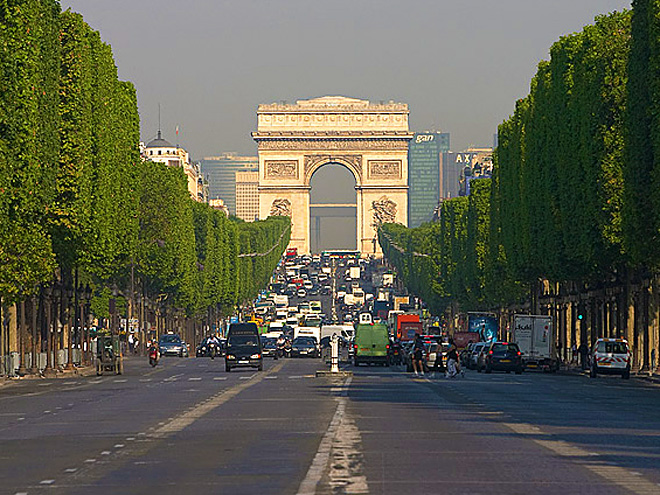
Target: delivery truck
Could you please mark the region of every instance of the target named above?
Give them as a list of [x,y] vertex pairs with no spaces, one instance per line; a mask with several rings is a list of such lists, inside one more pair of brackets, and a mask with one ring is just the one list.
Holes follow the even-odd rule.
[[553,319],[551,316],[543,315],[528,315],[518,314],[513,316],[513,340],[518,346],[522,354],[523,364],[526,369],[539,369],[552,372],[557,371],[559,362],[554,342]]

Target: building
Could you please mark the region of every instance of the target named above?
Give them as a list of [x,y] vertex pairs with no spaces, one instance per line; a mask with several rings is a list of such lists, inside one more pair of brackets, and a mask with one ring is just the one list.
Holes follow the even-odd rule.
[[140,146],[141,152],[144,158],[151,161],[163,163],[169,166],[178,167],[182,168],[187,178],[189,192],[192,198],[200,202],[208,202],[208,186],[202,175],[200,165],[191,161],[189,154],[186,150],[178,146],[173,145],[163,138],[160,129],[156,138],[145,145]]
[[258,172],[258,158],[255,156],[240,156],[234,153],[225,153],[215,156],[205,157],[200,161],[202,172],[208,181],[209,187],[209,198],[214,199],[221,198],[232,214],[236,214],[236,172]]
[[229,210],[222,199],[221,199],[215,198],[217,199],[210,199],[208,203],[213,209],[221,211],[228,217],[229,217]]
[[425,222],[432,221],[434,210],[440,199],[445,197],[443,185],[442,154],[448,152],[450,144],[450,133],[432,132],[415,133],[410,142],[408,152],[408,164],[409,168],[408,175],[409,194],[408,209],[408,226],[414,228]]
[[253,221],[259,217],[259,194],[258,190],[259,180],[259,176],[258,172],[248,172],[238,171],[235,173],[236,193],[236,216],[241,219],[249,222]]

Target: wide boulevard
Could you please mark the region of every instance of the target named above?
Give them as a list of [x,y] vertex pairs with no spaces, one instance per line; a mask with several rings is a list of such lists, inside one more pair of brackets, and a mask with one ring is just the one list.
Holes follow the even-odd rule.
[[640,380],[529,373],[521,375],[467,373],[466,378],[449,380],[438,376],[416,378],[396,368],[357,368],[351,378],[315,377],[315,370],[327,368],[320,360],[266,360],[264,371],[236,370],[226,374],[223,360],[166,358],[153,370],[143,358],[127,358],[125,375],[47,380],[26,380],[0,388],[0,492],[11,494],[135,494],[139,493],[186,494],[438,493],[443,494],[660,494],[660,387]]

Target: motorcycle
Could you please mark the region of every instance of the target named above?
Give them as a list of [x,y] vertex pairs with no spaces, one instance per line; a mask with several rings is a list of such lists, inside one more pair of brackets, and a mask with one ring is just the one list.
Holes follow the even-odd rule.
[[217,346],[215,343],[211,342],[208,345],[208,353],[212,360],[214,359],[217,354]]
[[153,347],[149,349],[149,364],[153,367],[154,367],[158,364],[159,356],[159,352],[157,348]]

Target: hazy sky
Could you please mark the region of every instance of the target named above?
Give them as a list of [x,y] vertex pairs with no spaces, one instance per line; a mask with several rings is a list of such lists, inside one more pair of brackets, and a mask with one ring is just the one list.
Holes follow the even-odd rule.
[[497,125],[513,111],[515,100],[526,95],[538,61],[547,58],[550,45],[562,35],[577,31],[599,14],[630,7],[630,0],[179,0],[61,0],[61,5],[83,14],[86,21],[112,46],[121,78],[132,81],[137,86],[144,141],[156,135],[159,101],[162,107],[162,127],[165,137],[175,143],[174,126],[180,125],[179,143],[196,159],[219,152],[230,151],[257,155],[250,133],[255,129],[257,104],[285,100],[289,102],[325,95],[342,95],[378,101],[391,99],[409,104],[412,131],[436,129],[451,133],[452,150],[461,150],[470,144],[491,145]]

